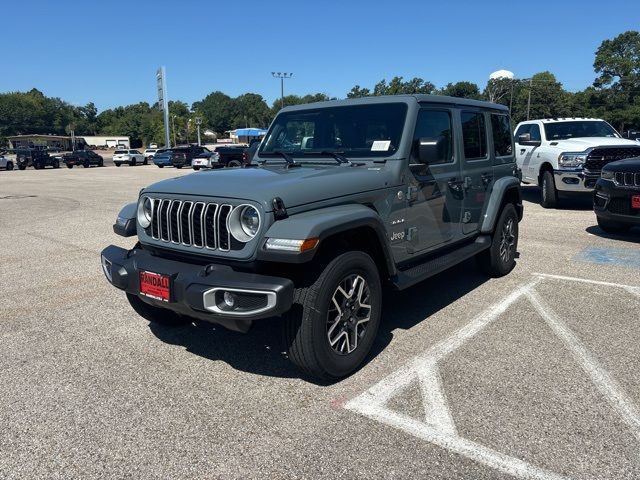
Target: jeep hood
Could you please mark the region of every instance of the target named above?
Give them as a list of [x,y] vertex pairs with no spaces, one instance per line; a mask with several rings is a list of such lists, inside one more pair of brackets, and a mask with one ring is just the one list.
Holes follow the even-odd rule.
[[576,138],[564,140],[557,140],[551,142],[557,142],[557,145],[553,146],[556,149],[563,152],[581,152],[592,147],[607,147],[614,146],[629,147],[631,146],[640,147],[640,143],[626,139],[607,137],[586,137],[582,138]]
[[153,193],[206,196],[257,201],[264,204],[267,210],[271,210],[271,200],[275,197],[282,198],[287,208],[324,200],[390,187],[392,176],[384,165],[369,164],[362,166],[329,166],[316,164],[290,168],[285,168],[281,166],[249,168],[231,168],[199,172],[158,182],[144,189],[145,193]]

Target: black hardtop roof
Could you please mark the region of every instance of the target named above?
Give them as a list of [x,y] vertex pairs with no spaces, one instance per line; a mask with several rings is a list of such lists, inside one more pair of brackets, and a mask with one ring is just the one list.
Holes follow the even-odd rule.
[[285,107],[282,111],[291,111],[343,106],[388,103],[401,102],[408,103],[412,102],[434,104],[442,104],[473,107],[503,111],[508,113],[508,107],[503,105],[484,101],[455,97],[423,94],[415,94],[413,95],[402,95],[374,96],[349,99],[324,101]]

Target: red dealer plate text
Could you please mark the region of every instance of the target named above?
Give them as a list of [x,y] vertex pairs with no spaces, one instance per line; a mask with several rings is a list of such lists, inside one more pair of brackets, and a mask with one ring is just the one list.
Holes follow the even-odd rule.
[[140,293],[148,297],[166,302],[170,302],[170,278],[169,276],[146,271],[139,272],[140,288]]
[[632,208],[636,209],[640,209],[640,195],[635,195],[631,197],[631,200]]

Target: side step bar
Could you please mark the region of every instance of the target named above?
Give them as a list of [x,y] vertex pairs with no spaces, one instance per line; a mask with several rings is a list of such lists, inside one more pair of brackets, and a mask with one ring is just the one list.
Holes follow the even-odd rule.
[[491,236],[487,235],[481,235],[473,242],[465,246],[426,261],[426,262],[415,266],[403,271],[399,271],[392,283],[399,291],[414,285],[474,256],[479,253],[487,249],[491,246]]

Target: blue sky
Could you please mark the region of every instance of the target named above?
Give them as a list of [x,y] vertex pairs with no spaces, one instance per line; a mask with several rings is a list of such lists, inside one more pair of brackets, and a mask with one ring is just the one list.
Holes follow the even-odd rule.
[[440,85],[466,79],[483,86],[492,70],[509,69],[521,78],[548,69],[570,90],[581,90],[592,83],[594,53],[601,41],[627,30],[640,28],[640,12],[636,1],[540,0],[533,2],[487,1],[333,1],[187,1],[28,1],[18,2],[4,2],[0,49],[0,92],[35,89],[78,105],[93,101],[99,109],[156,99],[155,70],[162,64],[167,68],[169,98],[191,103],[218,89],[233,96],[248,92],[261,93],[269,103],[279,97],[279,82],[271,77],[271,71],[294,72],[293,78],[285,83],[285,93],[302,94],[320,92],[343,98],[354,84],[370,87],[381,79],[399,75],[409,78],[416,76]]

